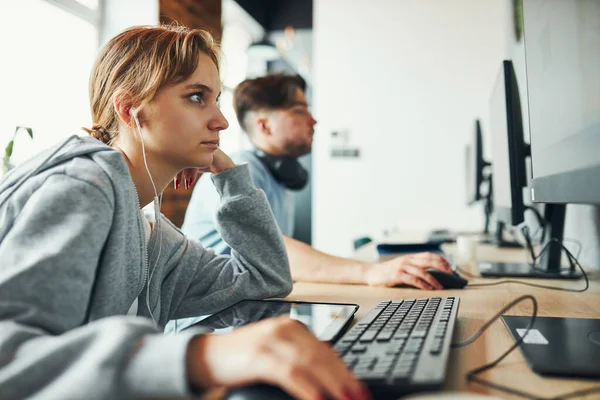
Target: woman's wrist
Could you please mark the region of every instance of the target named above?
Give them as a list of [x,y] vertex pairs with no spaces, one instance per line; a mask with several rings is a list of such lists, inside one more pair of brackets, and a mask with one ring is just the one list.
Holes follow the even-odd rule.
[[227,171],[236,167],[235,163],[231,162],[232,163],[223,166],[215,167],[213,170],[213,174],[218,174]]
[[194,392],[198,392],[208,388],[214,385],[213,379],[210,373],[209,364],[207,360],[208,347],[211,345],[212,335],[199,335],[190,340],[187,350],[186,359],[186,375],[188,383]]

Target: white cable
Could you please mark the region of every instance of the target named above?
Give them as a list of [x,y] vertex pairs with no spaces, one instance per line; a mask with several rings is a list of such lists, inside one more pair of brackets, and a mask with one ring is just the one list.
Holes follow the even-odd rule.
[[[160,205],[161,205],[153,178],[148,166],[146,156],[145,145],[141,128],[137,115],[137,111],[132,107],[129,114],[133,117],[141,143],[143,159],[146,171],[150,179],[153,189],[155,195],[153,200],[154,204],[154,229],[157,229],[159,236],[158,255],[154,264],[150,270],[147,284],[146,297],[146,305],[151,318],[155,325],[158,325],[156,320],[152,312],[150,304],[150,293],[151,281],[156,267],[160,259],[162,243],[162,233],[160,229]],[[162,201],[162,192],[161,194],[161,199]]]
[[[138,119],[136,110],[134,108],[130,108],[130,113],[134,119],[137,129],[138,134],[140,138],[142,148],[142,152],[144,164],[152,185],[155,197],[155,201],[157,201],[158,195],[154,181],[149,169],[147,162],[145,149],[145,145],[142,133],[140,124]],[[155,214],[155,219],[157,217]]]

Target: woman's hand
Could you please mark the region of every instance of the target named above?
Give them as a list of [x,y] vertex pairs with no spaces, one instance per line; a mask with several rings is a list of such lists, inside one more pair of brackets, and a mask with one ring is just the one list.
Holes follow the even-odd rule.
[[370,395],[364,386],[347,368],[330,346],[320,341],[298,322],[285,317],[276,317],[245,326],[227,335],[204,335],[193,339],[188,348],[187,359],[187,372],[188,380],[194,387],[205,388],[223,386],[239,386],[262,382],[279,386],[296,398],[303,400],[310,400],[330,398],[341,400],[360,399],[369,399]]
[[219,173],[235,167],[235,164],[228,155],[224,153],[221,149],[217,149],[213,155],[213,162],[209,167],[203,168],[187,168],[178,173],[174,179],[174,188],[178,190],[182,182],[186,190],[190,188],[194,182],[198,180],[202,173],[206,172],[210,172],[217,175]]
[[230,157],[221,150],[217,149],[214,153],[213,158],[213,162],[207,171],[214,174],[218,174],[227,170],[235,167],[235,163],[231,159]]
[[453,273],[447,261],[442,257],[433,253],[417,253],[397,257],[390,260],[372,265],[367,274],[367,284],[374,286],[384,286],[391,287],[404,284],[425,290],[436,290],[443,289],[442,285],[437,282],[433,276],[425,270],[431,268],[439,270],[446,273]]

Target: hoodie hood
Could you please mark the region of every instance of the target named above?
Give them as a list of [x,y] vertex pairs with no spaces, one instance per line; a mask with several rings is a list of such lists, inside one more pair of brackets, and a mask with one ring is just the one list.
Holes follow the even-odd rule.
[[40,153],[24,162],[7,173],[4,178],[0,181],[0,205],[24,182],[31,177],[69,160],[81,156],[104,151],[115,151],[114,149],[99,141],[91,137],[84,137],[73,135],[60,143]]

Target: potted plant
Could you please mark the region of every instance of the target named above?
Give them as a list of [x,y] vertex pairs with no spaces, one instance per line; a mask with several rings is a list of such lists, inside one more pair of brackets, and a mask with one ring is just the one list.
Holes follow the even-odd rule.
[[33,139],[33,132],[32,128],[27,127],[17,126],[14,133],[11,141],[7,145],[5,149],[5,154],[3,158],[2,169],[2,175],[6,174],[8,171],[14,167],[10,160],[13,153],[14,147],[14,141],[18,132],[22,129],[27,131],[31,139]]

